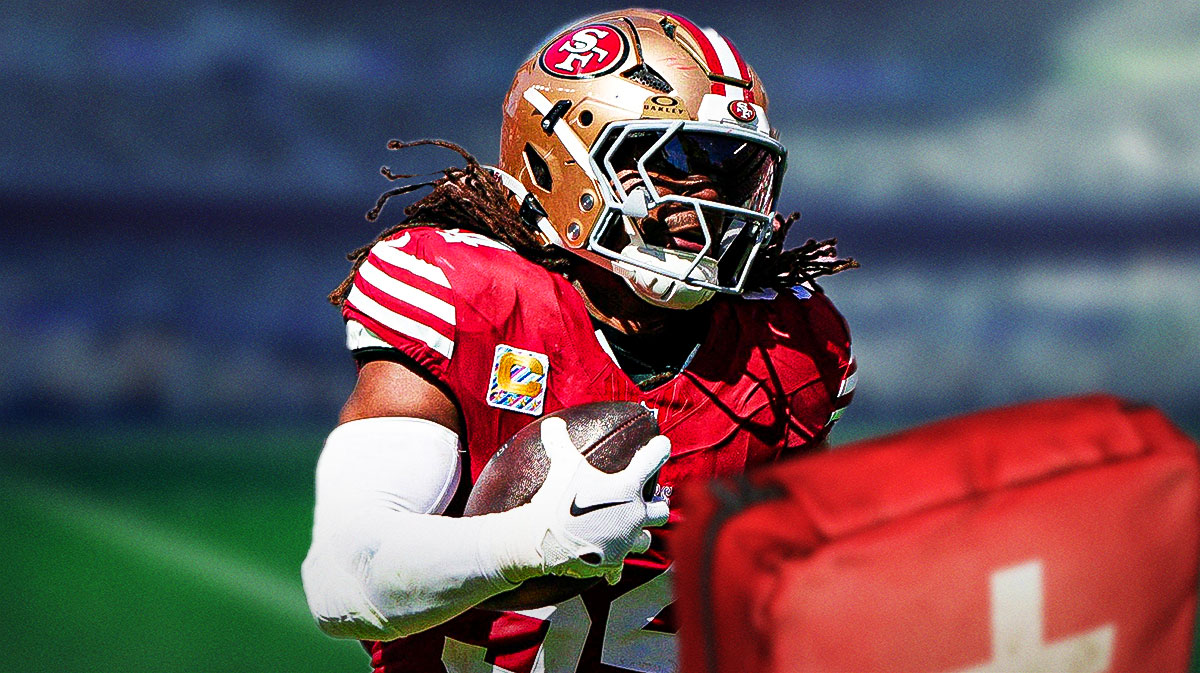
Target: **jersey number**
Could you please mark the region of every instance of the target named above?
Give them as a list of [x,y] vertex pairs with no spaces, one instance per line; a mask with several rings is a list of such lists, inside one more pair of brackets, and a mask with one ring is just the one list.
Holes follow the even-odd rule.
[[[605,629],[601,658],[601,663],[644,673],[667,673],[677,670],[677,651],[674,635],[642,629],[671,602],[671,570],[669,566],[664,572],[620,596],[611,603]],[[591,623],[582,598],[577,596],[555,606],[521,612],[529,616],[548,620],[550,625],[532,668],[532,673],[575,673]],[[447,638],[441,658],[449,673],[511,673],[506,669],[486,663],[486,648]]]
[[671,601],[671,570],[669,566],[664,572],[620,596],[611,603],[603,643],[601,658],[602,663],[640,672],[666,673],[677,670],[677,649],[674,635],[656,631],[648,631],[643,628],[660,613]]

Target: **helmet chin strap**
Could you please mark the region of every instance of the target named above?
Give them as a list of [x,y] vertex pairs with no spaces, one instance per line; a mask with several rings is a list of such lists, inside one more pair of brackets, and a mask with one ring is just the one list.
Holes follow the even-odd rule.
[[[626,283],[635,294],[648,303],[664,308],[682,310],[695,308],[712,297],[714,290],[698,287],[640,267],[617,261],[611,267]],[[647,263],[665,267],[674,272],[702,277],[705,281],[715,282],[717,275],[716,261],[703,256],[697,265],[694,255],[686,252],[656,248],[651,249],[632,243],[623,248],[622,256]]]
[[614,263],[614,268],[634,293],[643,300],[658,307],[679,310],[689,310],[695,308],[710,299],[715,294],[713,290],[697,287],[642,269],[618,263]]

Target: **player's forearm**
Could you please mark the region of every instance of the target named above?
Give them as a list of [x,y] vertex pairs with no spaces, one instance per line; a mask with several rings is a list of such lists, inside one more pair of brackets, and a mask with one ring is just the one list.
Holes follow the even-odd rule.
[[522,580],[541,573],[540,561],[526,543],[521,550],[514,530],[523,512],[513,511],[476,517],[456,518],[394,510],[377,512],[367,517],[374,522],[369,531],[345,528],[328,536],[314,535],[314,542],[302,570],[310,608],[322,629],[331,636],[372,640],[389,640],[415,633],[443,623],[489,597],[513,588]]
[[[313,544],[301,570],[310,609],[323,630],[332,636],[387,641],[428,629],[531,577],[548,573],[584,577],[604,576],[613,584],[619,579],[625,555],[647,550],[651,538],[644,528],[664,524],[670,515],[666,503],[643,500],[646,485],[670,455],[670,441],[659,435],[637,450],[626,468],[610,475],[590,466],[573,443],[562,418],[550,418],[541,424],[541,442],[551,465],[542,484],[527,504],[499,513],[460,518],[439,516],[458,484],[458,438],[443,426],[415,419],[371,418],[348,422],[331,433],[317,467]],[[576,508],[579,497],[595,506]]]
[[526,578],[540,573],[540,561],[529,535],[520,535],[516,529],[529,527],[522,509],[482,517],[456,518],[440,516],[459,483],[458,437],[442,426],[418,419],[372,418],[345,423],[330,434],[317,467],[313,541],[301,572],[311,613],[325,632],[336,637],[386,640],[421,631],[442,622]]

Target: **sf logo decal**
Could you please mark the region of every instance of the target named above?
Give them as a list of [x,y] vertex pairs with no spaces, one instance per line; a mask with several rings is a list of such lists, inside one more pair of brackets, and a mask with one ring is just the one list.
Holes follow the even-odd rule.
[[748,123],[754,121],[757,115],[754,107],[744,100],[739,99],[729,102],[728,109],[730,115],[739,121]]
[[548,46],[539,59],[539,64],[544,71],[554,76],[571,79],[586,79],[606,74],[616,69],[625,59],[628,47],[624,33],[609,24],[595,23],[571,30],[559,37]]
[[598,28],[586,28],[573,33],[569,40],[560,47],[560,51],[569,53],[562,61],[554,66],[557,71],[568,73],[577,73],[590,62],[595,55],[602,63],[610,54],[599,46],[599,40],[607,36],[606,32]]

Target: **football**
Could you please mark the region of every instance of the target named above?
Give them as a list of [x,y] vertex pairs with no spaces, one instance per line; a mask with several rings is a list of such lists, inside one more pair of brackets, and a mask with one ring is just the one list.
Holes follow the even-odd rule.
[[[468,516],[505,511],[527,503],[542,485],[549,470],[549,459],[541,443],[540,425],[546,418],[562,418],[573,443],[594,467],[610,474],[626,468],[638,449],[660,432],[652,410],[633,402],[597,402],[570,407],[539,418],[520,430],[497,451],[477,477],[465,506],[464,515]],[[583,579],[553,576],[544,576],[525,581],[520,586],[484,601],[479,607],[498,610],[520,610],[551,605],[576,595],[597,582],[600,578]],[[648,500],[652,497],[656,479],[651,479],[643,496]]]

